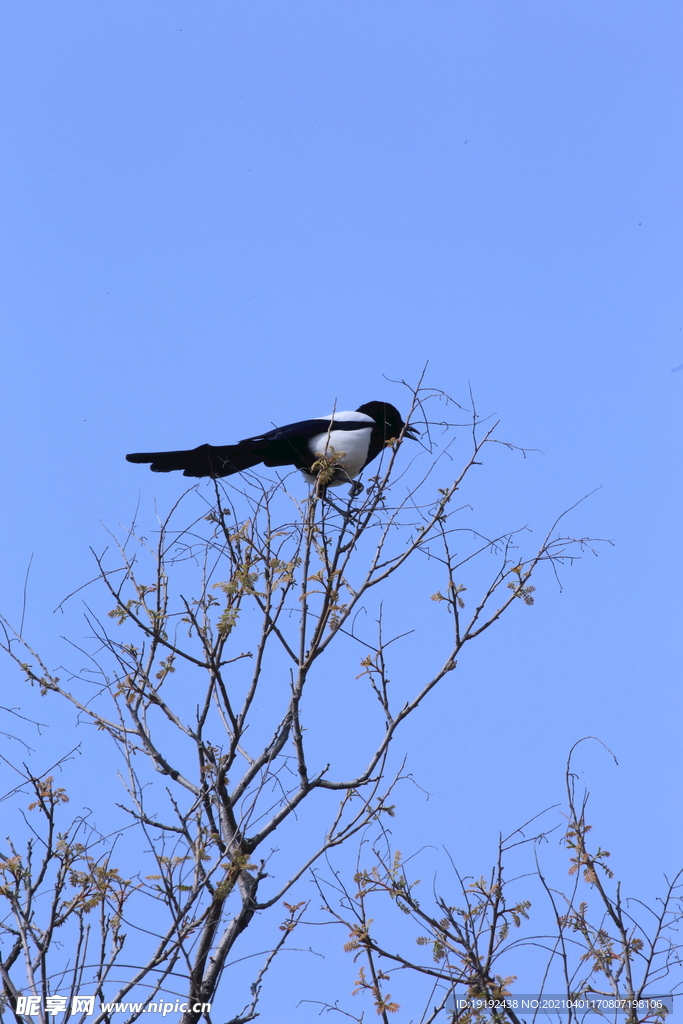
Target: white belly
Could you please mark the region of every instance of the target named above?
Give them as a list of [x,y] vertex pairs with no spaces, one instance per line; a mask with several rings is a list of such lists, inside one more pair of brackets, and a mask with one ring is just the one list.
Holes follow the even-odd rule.
[[[330,431],[326,431],[312,438],[309,442],[309,450],[314,453],[332,454],[332,450],[341,455],[339,463],[351,479],[357,476],[366,462],[374,421],[368,416],[354,412],[334,413],[334,418],[338,420],[367,421],[369,427],[353,430],[334,430],[334,424]],[[343,477],[330,481],[330,486],[339,486],[349,481]],[[315,483],[315,477],[303,470],[304,477],[311,483]]]

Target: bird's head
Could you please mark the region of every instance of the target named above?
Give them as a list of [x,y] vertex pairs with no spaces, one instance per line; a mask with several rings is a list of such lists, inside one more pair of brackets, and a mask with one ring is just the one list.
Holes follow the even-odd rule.
[[398,437],[404,429],[404,437],[413,440],[417,440],[418,432],[410,426],[406,427],[400,413],[393,405],[384,402],[374,401],[360,406],[356,411],[369,416],[379,425],[383,428],[384,440],[389,441]]

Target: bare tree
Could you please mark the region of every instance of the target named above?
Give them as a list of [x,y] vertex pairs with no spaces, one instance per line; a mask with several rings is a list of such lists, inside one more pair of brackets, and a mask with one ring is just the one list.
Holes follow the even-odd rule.
[[[634,1024],[663,1020],[673,1006],[663,995],[680,992],[683,982],[683,945],[677,936],[683,917],[683,869],[665,883],[664,893],[653,909],[637,898],[625,898],[608,863],[610,852],[589,843],[591,827],[586,818],[588,793],[577,796],[571,761],[578,743],[571,750],[566,766],[566,810],[560,824],[535,832],[546,811],[500,841],[496,861],[488,876],[462,877],[451,861],[457,895],[425,894],[410,877],[400,853],[392,849],[389,831],[383,827],[373,841],[363,841],[352,887],[338,869],[315,875],[325,911],[349,933],[345,949],[361,962],[354,994],[367,992],[383,1022],[401,1007],[388,991],[388,984],[421,981],[424,1001],[420,1024],[431,1024],[440,1014],[463,1024],[514,1024],[549,1016],[570,1024],[589,1013]],[[570,888],[551,884],[541,851],[558,831],[569,858]],[[545,898],[546,906],[535,915],[548,930],[539,934],[530,927],[532,882]],[[395,913],[378,901],[400,910],[415,925],[411,938],[396,941]],[[532,850],[532,870],[509,873],[516,853]],[[513,985],[523,966],[532,980],[523,988]]]
[[[57,676],[21,634],[5,622],[3,647],[42,694],[69,703],[81,724],[95,725],[110,764],[117,751],[127,797],[121,807],[129,822],[101,834],[88,816],[58,826],[66,795],[45,773],[22,770],[33,808],[26,819],[35,833],[23,850],[13,846],[1,864],[4,996],[16,1010],[16,998],[41,997],[40,1021],[47,1020],[46,1002],[87,990],[99,1001],[95,1024],[126,999],[131,1022],[156,998],[173,999],[185,1024],[204,1018],[222,990],[234,998],[234,986],[223,985],[240,957],[254,954],[245,937],[256,920],[271,929],[266,951],[241,1003],[230,1011],[232,1024],[256,1018],[264,975],[301,920],[306,905],[291,895],[300,879],[333,848],[348,844],[391,811],[390,797],[403,772],[401,756],[390,756],[402,725],[457,666],[459,655],[515,605],[533,604],[534,576],[543,565],[555,570],[590,546],[590,541],[561,535],[559,519],[534,550],[524,553],[525,527],[490,538],[463,524],[465,505],[457,503],[470,475],[496,440],[496,425],[483,428],[474,408],[469,415],[465,456],[454,444],[455,425],[442,420],[454,404],[422,386],[412,391],[408,422],[424,429],[422,451],[409,463],[402,435],[392,440],[362,496],[332,503],[323,486],[342,452],[320,457],[318,485],[301,505],[286,483],[245,474],[235,485],[192,488],[158,524],[153,545],[135,523],[118,541],[114,564],[109,550],[97,556],[97,584],[109,596],[109,621],[93,602],[85,606],[90,639],[77,643],[90,667]],[[419,587],[449,614],[436,631],[429,672],[398,687],[388,678],[395,635],[385,609],[405,580],[407,563],[418,564]],[[319,688],[331,672],[367,683],[358,700],[359,736],[342,734],[316,710]],[[379,625],[370,635],[361,613]],[[452,472],[457,451],[462,468]]]

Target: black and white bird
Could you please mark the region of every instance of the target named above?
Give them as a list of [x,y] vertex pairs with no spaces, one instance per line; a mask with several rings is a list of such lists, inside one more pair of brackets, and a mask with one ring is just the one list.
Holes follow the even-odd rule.
[[181,470],[185,476],[221,478],[247,470],[261,463],[267,467],[292,466],[301,470],[308,482],[315,483],[322,465],[321,459],[326,460],[325,486],[336,486],[352,482],[352,495],[363,489],[354,479],[390,442],[401,437],[416,439],[414,430],[405,425],[398,410],[389,403],[374,401],[361,405],[356,411],[336,411],[328,415],[291,424],[242,440],[236,444],[214,446],[207,443],[186,451],[127,454],[127,461],[134,463],[150,463],[153,472]]

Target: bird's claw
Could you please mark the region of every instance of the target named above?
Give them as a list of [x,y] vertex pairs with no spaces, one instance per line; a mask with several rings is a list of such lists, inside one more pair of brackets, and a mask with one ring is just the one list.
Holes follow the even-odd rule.
[[364,485],[358,481],[353,481],[350,488],[349,493],[349,497],[352,499],[356,497],[364,491]]

